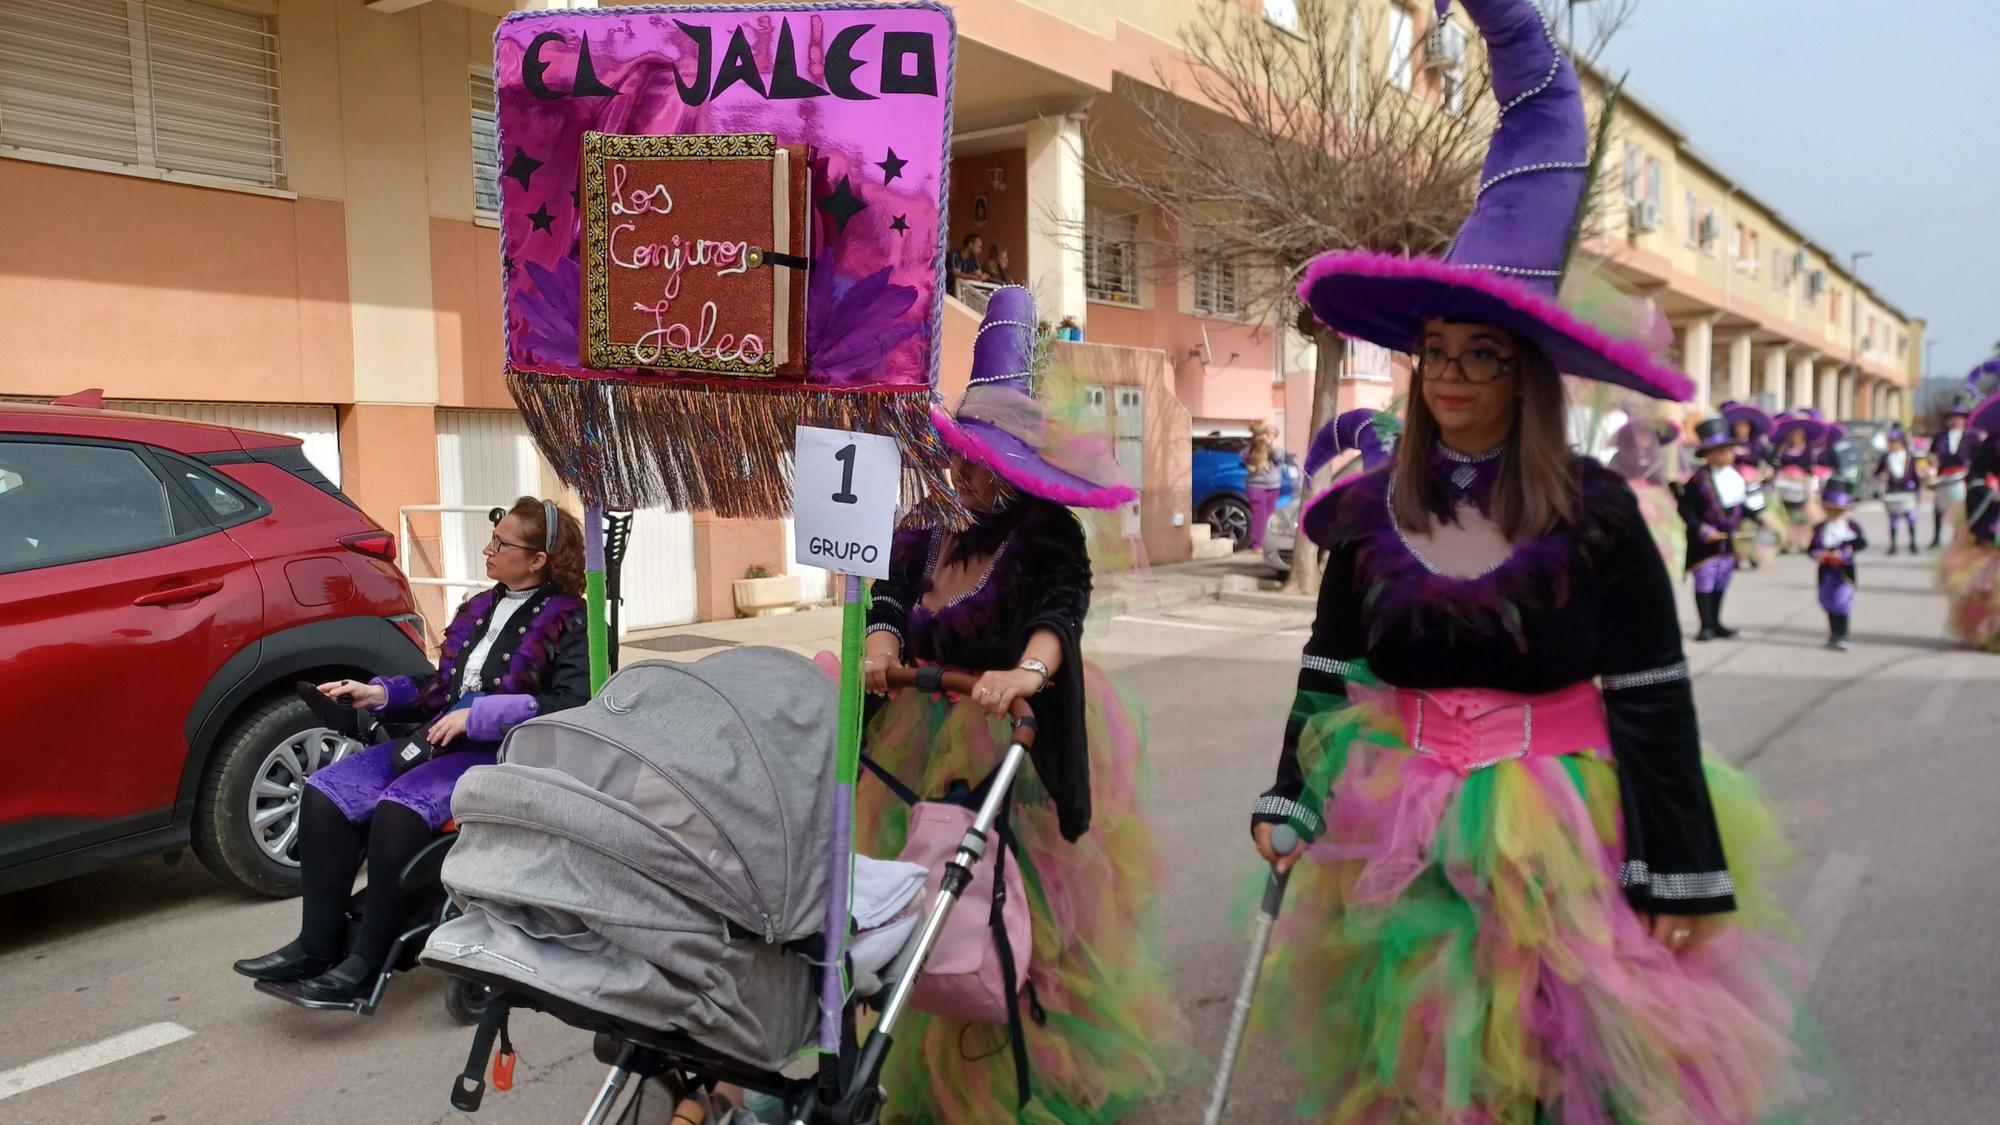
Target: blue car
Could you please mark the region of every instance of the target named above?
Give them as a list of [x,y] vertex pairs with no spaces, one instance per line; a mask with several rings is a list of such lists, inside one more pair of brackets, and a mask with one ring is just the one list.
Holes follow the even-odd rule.
[[[1250,509],[1245,486],[1247,471],[1240,458],[1250,445],[1247,436],[1197,436],[1193,441],[1192,492],[1195,517],[1208,524],[1215,539],[1232,539],[1238,550],[1246,549],[1250,541]],[[1283,454],[1279,508],[1288,502],[1298,488],[1300,469],[1296,459]]]

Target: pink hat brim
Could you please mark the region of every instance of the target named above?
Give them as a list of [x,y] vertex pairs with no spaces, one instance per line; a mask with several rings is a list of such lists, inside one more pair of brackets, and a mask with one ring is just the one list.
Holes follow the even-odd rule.
[[1006,431],[986,423],[958,420],[940,408],[932,408],[933,422],[947,445],[961,455],[987,467],[1013,487],[1040,498],[1072,507],[1110,509],[1138,499],[1139,491],[1126,484],[1105,484],[1087,480],[1047,463],[1036,450]]
[[1536,344],[1560,373],[1622,386],[1652,398],[1681,401],[1693,398],[1694,385],[1686,375],[1656,360],[1638,341],[1617,339],[1577,317],[1551,296],[1499,272],[1451,264],[1441,260],[1364,251],[1341,251],[1321,255],[1308,266],[1298,292],[1321,322],[1344,334],[1404,353],[1415,347],[1424,322],[1432,318],[1494,324]]

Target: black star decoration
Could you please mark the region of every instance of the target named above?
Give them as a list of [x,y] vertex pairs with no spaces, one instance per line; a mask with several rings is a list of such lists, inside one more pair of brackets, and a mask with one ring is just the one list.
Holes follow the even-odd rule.
[[503,275],[510,277],[515,267],[515,261],[509,256],[503,256],[502,264],[503,268]]
[[547,209],[545,203],[538,206],[537,210],[528,216],[535,231],[552,232],[552,226],[554,217]]
[[502,174],[517,179],[525,191],[530,185],[530,179],[533,173],[542,166],[542,162],[527,155],[524,150],[517,146],[513,157]]
[[890,225],[891,229],[899,233],[906,233],[908,228],[905,215],[899,215],[895,216]]
[[850,219],[868,207],[854,194],[848,177],[844,175],[834,190],[821,198],[817,205],[836,225],[838,232],[843,234]]
[[885,185],[900,176],[907,161],[897,157],[892,148],[888,148],[885,160],[877,162],[877,166],[883,171]]

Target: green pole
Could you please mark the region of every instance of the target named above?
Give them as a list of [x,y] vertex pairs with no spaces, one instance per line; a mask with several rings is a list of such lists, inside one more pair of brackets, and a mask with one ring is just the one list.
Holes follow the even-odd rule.
[[593,696],[601,690],[609,675],[609,655],[604,536],[604,512],[601,506],[586,506],[584,523],[586,567],[586,592],[591,692]]

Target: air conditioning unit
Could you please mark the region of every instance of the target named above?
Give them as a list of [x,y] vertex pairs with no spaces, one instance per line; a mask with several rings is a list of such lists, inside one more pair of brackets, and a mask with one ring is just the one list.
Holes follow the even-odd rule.
[[1705,247],[1712,244],[1719,239],[1720,231],[1720,221],[1712,212],[1703,216],[1699,230],[1700,240]]
[[1815,299],[1825,291],[1827,284],[1827,278],[1825,270],[1814,270],[1808,275],[1807,292],[1809,298]]
[[1805,250],[1801,249],[1795,252],[1793,259],[1793,273],[1804,273],[1807,269],[1809,263],[1808,256]]
[[1425,37],[1425,66],[1430,69],[1454,69],[1463,65],[1466,60],[1468,43],[1466,31],[1449,22],[1442,22]]
[[1640,200],[1632,204],[1630,210],[1630,224],[1633,231],[1644,233],[1658,230],[1661,223],[1661,209],[1658,203],[1650,200]]

